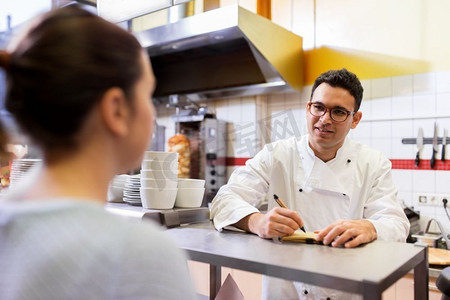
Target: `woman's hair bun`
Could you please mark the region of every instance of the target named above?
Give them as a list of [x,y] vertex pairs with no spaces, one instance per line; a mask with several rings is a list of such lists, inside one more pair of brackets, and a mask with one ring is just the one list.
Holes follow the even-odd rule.
[[1,67],[6,70],[9,68],[10,60],[10,55],[7,51],[3,50],[0,50],[0,67]]

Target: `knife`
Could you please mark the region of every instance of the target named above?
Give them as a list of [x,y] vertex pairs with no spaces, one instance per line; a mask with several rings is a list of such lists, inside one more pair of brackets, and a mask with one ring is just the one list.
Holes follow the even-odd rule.
[[435,156],[438,151],[438,140],[437,125],[435,121],[434,126],[434,133],[432,143],[433,144],[432,155],[430,162],[430,167],[433,169],[435,165]]
[[418,131],[418,134],[416,142],[417,146],[417,152],[415,162],[415,166],[418,167],[420,163],[420,153],[423,147],[423,129],[420,127]]
[[442,143],[442,148],[441,159],[444,163],[446,159],[445,155],[446,141],[446,140],[448,132],[448,130],[446,129],[444,129],[444,133]]

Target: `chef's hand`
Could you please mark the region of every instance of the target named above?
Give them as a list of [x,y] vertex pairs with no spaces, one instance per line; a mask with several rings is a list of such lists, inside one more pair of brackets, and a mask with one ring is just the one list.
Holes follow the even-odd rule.
[[370,221],[366,220],[340,220],[331,224],[325,228],[320,231],[317,235],[317,239],[322,241],[326,245],[330,244],[334,247],[338,247],[342,245],[347,248],[357,247],[361,244],[368,243],[376,239],[377,237],[376,229]]
[[297,212],[289,209],[278,207],[276,207],[265,214],[259,213],[254,213],[244,218],[234,225],[245,230],[256,234],[262,238],[269,238],[292,235],[296,230],[303,226],[303,222]]

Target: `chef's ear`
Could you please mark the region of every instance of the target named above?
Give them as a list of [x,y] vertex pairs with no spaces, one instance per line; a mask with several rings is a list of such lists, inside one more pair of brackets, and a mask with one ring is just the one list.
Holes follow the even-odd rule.
[[362,113],[363,112],[360,111],[356,112],[353,116],[351,127],[351,129],[357,128],[356,127],[360,121],[362,117]]
[[130,114],[130,108],[125,95],[122,89],[114,87],[107,90],[103,95],[100,101],[100,114],[106,128],[113,134],[117,136],[121,136],[125,135],[128,131],[128,121]]

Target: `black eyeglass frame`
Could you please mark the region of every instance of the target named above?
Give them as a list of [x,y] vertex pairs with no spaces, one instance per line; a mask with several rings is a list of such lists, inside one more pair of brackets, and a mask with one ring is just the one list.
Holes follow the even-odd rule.
[[[309,101],[308,104],[308,109],[311,115],[317,117],[321,117],[323,116],[329,111],[330,118],[335,122],[345,122],[351,114],[352,115],[353,115],[357,112],[355,111],[350,111],[342,107],[336,107],[330,108],[326,107],[323,103],[319,102],[315,102]],[[341,111],[345,111],[347,115],[344,120],[335,120],[332,115],[332,111],[336,109],[341,110]],[[325,109],[323,113],[319,115],[316,115],[312,113],[311,108],[312,105],[318,105],[323,106],[324,110]]]

